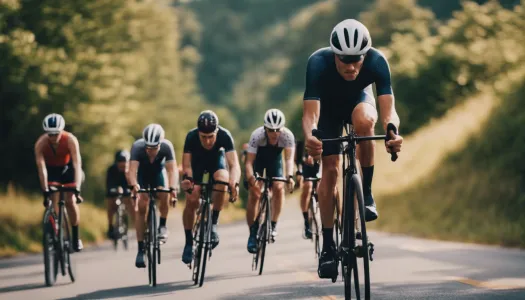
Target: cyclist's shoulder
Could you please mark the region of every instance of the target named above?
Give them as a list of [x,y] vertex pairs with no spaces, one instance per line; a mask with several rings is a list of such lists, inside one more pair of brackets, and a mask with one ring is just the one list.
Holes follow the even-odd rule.
[[163,139],[161,143],[159,144],[161,144],[161,148],[164,147],[173,148],[173,144],[170,140],[166,139]]
[[251,139],[256,139],[264,136],[264,126],[260,126],[253,130],[251,135]]
[[145,142],[144,138],[139,138],[141,139],[137,139],[132,145],[132,151],[135,150],[137,150],[145,148]]
[[219,125],[218,128],[219,128],[218,133],[218,135],[224,135],[229,137],[233,137],[232,136],[231,132],[227,129]]
[[365,66],[367,67],[371,67],[376,69],[384,67],[386,65],[388,65],[388,61],[385,55],[379,49],[372,47],[367,53]]
[[320,48],[315,51],[309,56],[308,61],[310,63],[318,63],[320,64],[329,63],[334,60],[334,53],[330,47],[322,47],[324,48]]
[[114,174],[117,169],[118,171],[118,167],[116,163],[113,163],[109,165],[107,169],[107,173],[110,174]]

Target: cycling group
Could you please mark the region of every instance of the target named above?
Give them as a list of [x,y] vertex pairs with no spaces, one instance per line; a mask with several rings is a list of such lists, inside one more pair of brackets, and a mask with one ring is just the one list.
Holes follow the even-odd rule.
[[[400,153],[403,138],[397,132],[400,121],[396,112],[388,62],[383,54],[372,46],[372,41],[368,29],[357,20],[347,19],[336,25],[330,34],[330,46],[316,51],[308,58],[302,120],[304,143],[296,144],[293,133],[285,127],[285,115],[277,109],[269,109],[264,115],[264,125],[254,130],[245,148],[242,160],[245,167],[245,185],[249,191],[246,219],[249,227],[247,249],[251,254],[257,251],[256,236],[257,232],[256,215],[262,184],[256,178],[266,170],[266,176],[285,178],[272,184],[271,238],[277,237],[277,224],[285,196],[285,186],[290,192],[294,187],[294,156],[296,157],[298,181],[321,173],[318,190],[323,242],[318,268],[320,278],[332,278],[338,274],[335,245],[333,235],[335,203],[334,197],[338,198],[336,184],[341,175],[342,144],[338,143],[324,143],[311,132],[318,130],[324,138],[336,138],[342,135],[344,124],[351,124],[358,136],[372,136],[378,117],[372,84],[376,85],[379,119],[384,130],[392,138],[384,143],[388,153]],[[182,259],[185,264],[191,263],[193,255],[193,242],[192,229],[198,207],[203,174],[207,172],[215,181],[229,184],[215,184],[213,188],[212,239],[214,248],[220,243],[217,225],[220,212],[227,198],[237,198],[241,169],[230,131],[220,126],[218,116],[213,111],[204,111],[199,115],[196,128],[188,132],[184,145],[180,186],[186,193],[186,205],[182,214],[186,238]],[[138,245],[138,252],[135,263],[138,268],[145,268],[143,245],[144,222],[149,199],[147,194],[136,194],[142,186],[169,188],[171,196],[167,194],[159,195],[159,238],[165,240],[168,235],[166,224],[170,203],[176,203],[179,186],[179,172],[172,143],[164,138],[164,130],[159,124],[150,124],[144,130],[141,138],[132,145],[130,153],[123,151],[116,154],[116,164],[108,170],[108,196],[114,196],[114,189],[120,186],[125,194],[135,194],[137,201],[133,204],[128,196],[126,200],[130,215],[135,215]],[[74,197],[78,196],[82,179],[81,162],[78,141],[71,133],[64,131],[65,120],[57,113],[45,117],[43,126],[46,133],[36,142],[35,151],[41,186],[47,200],[48,186],[56,183],[76,187],[76,193],[66,193],[66,206],[73,228],[73,245],[76,252],[83,248],[78,235],[79,213]],[[375,141],[361,141],[358,146],[357,157],[360,162],[366,211],[365,221],[374,221],[378,216],[371,189],[374,169]],[[301,209],[305,220],[304,237],[311,238],[307,210],[311,183],[304,182],[301,198]],[[108,206],[108,219],[110,226],[114,207]],[[303,144],[306,151],[303,156]]]

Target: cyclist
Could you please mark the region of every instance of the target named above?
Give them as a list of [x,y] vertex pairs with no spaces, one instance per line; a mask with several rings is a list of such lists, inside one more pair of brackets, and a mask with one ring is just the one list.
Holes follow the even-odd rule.
[[[83,172],[81,166],[81,157],[77,138],[71,133],[64,130],[65,124],[65,119],[59,114],[53,113],[46,116],[43,121],[43,127],[45,134],[41,135],[36,142],[35,147],[35,156],[40,183],[44,197],[44,206],[46,206],[49,195],[49,186],[63,185],[69,187],[76,187],[76,193],[65,192],[65,205],[72,227],[72,237],[73,249],[77,252],[83,250],[83,244],[79,237],[79,219],[80,221],[79,207],[77,204],[77,198],[81,201],[83,200],[79,195],[81,186],[83,179]],[[58,213],[58,207],[59,193],[53,193],[52,199],[55,209]]]
[[[388,62],[381,52],[372,47],[372,41],[368,29],[356,19],[347,19],[335,25],[330,36],[330,47],[322,48],[316,51],[309,57],[306,74],[306,85],[303,104],[303,129],[308,153],[317,160],[322,156],[322,180],[319,186],[319,200],[323,231],[323,250],[319,260],[318,275],[322,278],[332,278],[338,274],[333,237],[334,204],[332,194],[341,171],[341,145],[337,143],[322,143],[312,135],[312,129],[317,128],[322,131],[323,138],[334,138],[342,135],[343,122],[350,122],[359,136],[373,135],[375,124],[378,118],[371,84],[375,83],[379,102],[380,120],[385,131],[393,139],[385,143],[387,152],[400,152],[403,139],[397,132],[400,121],[396,111]],[[374,221],[378,216],[371,190],[374,165],[374,153],[375,143],[371,141],[358,143],[358,158],[362,166],[363,190],[366,206],[365,221]]]
[[[128,176],[128,180],[133,194],[137,196],[135,206],[136,216],[135,221],[136,233],[138,244],[138,251],[135,264],[137,268],[145,268],[144,255],[144,242],[143,242],[145,227],[146,214],[150,200],[148,194],[136,194],[141,187],[148,188],[163,188],[170,187],[173,207],[177,201],[178,183],[178,172],[174,149],[172,143],[168,140],[164,138],[165,134],[164,130],[160,124],[149,124],[143,131],[142,138],[135,141],[131,149],[131,156]],[[163,193],[158,194],[160,216],[159,221],[159,240],[166,241],[168,236],[168,231],[166,227],[166,223],[169,210],[170,195]],[[168,181],[166,181],[166,172]]]
[[[294,160],[293,160],[295,144],[293,133],[285,126],[285,116],[279,109],[270,109],[265,113],[264,120],[264,125],[253,131],[250,139],[247,157],[245,165],[248,182],[250,189],[246,213],[246,217],[250,232],[247,246],[248,252],[253,253],[257,252],[256,236],[259,225],[256,221],[258,203],[261,195],[262,183],[257,184],[255,175],[256,171],[261,177],[265,168],[266,170],[266,177],[270,178],[275,177],[283,177],[283,170],[282,151],[284,148],[285,160],[285,165],[288,182],[288,190],[292,192],[295,184],[293,178]],[[277,233],[276,227],[282,207],[284,199],[284,182],[274,181],[271,188],[272,198],[271,225],[272,227],[271,238],[275,240]]]
[[[209,173],[210,179],[229,183],[232,198],[236,200],[241,172],[237,153],[234,147],[234,141],[229,131],[219,125],[219,120],[216,114],[210,110],[206,110],[200,113],[197,122],[197,127],[189,131],[186,137],[183,158],[183,180],[180,185],[186,192],[186,204],[183,214],[183,225],[185,230],[186,240],[181,260],[186,264],[191,263],[193,256],[193,241],[192,230],[195,220],[195,215],[200,203],[201,186],[195,184],[202,182],[205,170]],[[221,184],[214,184],[211,198],[213,203],[212,218],[212,229],[211,236],[213,249],[219,244],[219,238],[217,227],[219,215],[228,196],[227,191],[229,187]],[[192,189],[191,195],[188,189]]]
[[126,150],[120,150],[115,153],[114,163],[107,169],[106,176],[106,191],[107,189],[106,198],[107,206],[108,228],[107,236],[111,239],[113,236],[114,231],[113,224],[113,217],[117,210],[116,199],[119,192],[123,194],[122,200],[127,210],[130,217],[134,217],[134,206],[129,196],[130,194],[126,177],[126,173],[129,167],[130,153]]
[[308,210],[309,208],[310,194],[312,190],[313,182],[311,181],[304,181],[304,178],[317,178],[319,172],[320,166],[318,162],[313,160],[313,158],[307,154],[304,150],[304,141],[297,141],[296,146],[295,162],[297,169],[296,176],[298,183],[298,185],[301,189],[300,206],[304,220],[304,228],[303,237],[306,239],[312,239],[312,233],[310,229],[309,219],[308,221],[309,214]]

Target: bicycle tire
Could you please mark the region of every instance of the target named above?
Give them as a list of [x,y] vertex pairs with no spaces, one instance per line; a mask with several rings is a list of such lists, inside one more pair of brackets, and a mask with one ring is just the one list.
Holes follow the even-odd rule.
[[201,209],[201,214],[199,222],[199,228],[198,235],[199,237],[197,243],[197,254],[195,258],[197,259],[196,265],[198,269],[197,270],[195,281],[195,285],[200,284],[201,271],[203,256],[204,239],[205,227],[205,219],[204,217],[206,213],[207,205],[203,202]]
[[359,175],[353,174],[352,178],[357,196],[358,209],[361,228],[361,238],[362,244],[360,250],[360,256],[357,256],[363,259],[363,267],[364,271],[363,273],[364,277],[365,291],[365,300],[369,300],[371,296],[370,281],[369,259],[368,238],[366,228],[365,212],[364,201],[364,195],[363,195],[361,179]]
[[[351,299],[352,289],[352,271],[357,268],[354,250],[356,244],[354,223],[355,215],[354,198],[355,190],[351,176],[345,176],[345,180],[343,200],[343,229],[342,227],[343,238],[342,243],[345,247],[341,247],[341,266],[345,292],[345,299],[347,300]],[[357,273],[354,272],[354,280],[358,280]],[[356,297],[359,293],[359,287],[357,284],[356,295]]]
[[263,225],[264,226],[263,231],[263,237],[261,240],[261,251],[260,258],[259,275],[262,275],[264,264],[267,244],[270,242],[271,226],[271,217],[270,200],[268,196],[264,196],[265,202],[264,201],[265,205],[264,204],[265,210],[265,221]]
[[75,282],[76,276],[75,268],[76,269],[74,264],[71,260],[71,252],[73,252],[72,241],[70,233],[68,216],[65,213],[64,218],[64,224],[65,236],[67,240],[64,241],[64,253],[65,253],[64,257],[65,263],[67,267],[67,271],[72,282]]
[[114,218],[115,218],[115,221],[113,227],[113,235],[112,237],[114,246],[114,250],[117,250],[118,246],[118,242],[120,238],[120,234],[121,218],[120,213],[121,213],[119,208],[117,208],[117,211]]
[[158,243],[157,239],[156,212],[156,207],[153,205],[150,211],[150,217],[149,228],[150,242],[151,264],[151,286],[154,287],[157,285],[157,249]]
[[309,216],[310,228],[312,235],[312,240],[314,244],[315,257],[317,258],[319,257],[321,252],[320,245],[320,232],[318,222],[318,218],[316,212],[315,206],[317,202],[316,197],[313,193],[310,198],[309,211]]
[[[65,252],[64,230],[64,223],[65,209],[64,205],[59,205],[58,228],[59,243],[58,248],[59,248],[58,253],[60,268],[62,275],[62,276],[66,276]],[[62,194],[61,197],[63,197]]]
[[212,216],[212,212],[209,203],[207,203],[206,205],[205,203],[206,209],[205,208],[206,214],[206,218],[204,224],[206,225],[202,227],[207,231],[204,232],[205,238],[203,242],[204,244],[204,252],[202,258],[202,265],[201,270],[200,281],[199,286],[201,287],[203,285],[208,257],[209,254],[211,250],[211,231],[212,221],[211,223]]
[[[56,233],[54,223],[55,220],[50,209],[47,209],[44,214],[43,229],[43,237],[42,241],[43,245],[43,250],[45,273],[45,282],[46,286],[52,286],[56,281],[58,270],[58,261],[56,256],[55,241]],[[53,220],[51,223],[51,217]]]
[[195,286],[198,282],[199,269],[200,265],[198,249],[198,236],[200,232],[199,230],[200,226],[200,212],[201,208],[200,207],[197,216],[197,218],[192,230],[193,234],[193,245],[197,245],[195,254],[194,252],[193,254],[192,263],[193,263],[192,274],[192,279],[194,282]]

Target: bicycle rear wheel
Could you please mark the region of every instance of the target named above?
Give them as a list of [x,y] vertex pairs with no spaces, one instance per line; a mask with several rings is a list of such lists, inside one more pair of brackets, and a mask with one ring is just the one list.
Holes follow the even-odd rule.
[[310,228],[312,235],[312,241],[314,242],[314,246],[315,256],[316,258],[320,257],[321,252],[320,243],[320,238],[319,217],[317,211],[318,213],[317,200],[316,195],[312,195],[310,199],[309,212],[310,218]]
[[57,252],[55,248],[56,242],[56,219],[49,208],[44,214],[43,229],[43,250],[45,273],[45,280],[46,286],[52,286],[56,281],[58,270],[58,263]]
[[202,218],[204,225],[202,228],[204,229],[204,237],[203,244],[204,252],[202,258],[202,267],[200,277],[200,281],[199,286],[202,287],[205,275],[207,261],[209,257],[208,256],[211,250],[211,240],[212,212],[209,204],[206,204],[203,213]]
[[113,230],[113,235],[112,237],[113,241],[114,249],[117,250],[120,237],[120,232],[121,220],[121,214],[120,207],[118,207],[114,217]]
[[75,269],[75,264],[72,262],[71,257],[71,253],[74,251],[71,237],[70,232],[70,227],[68,218],[67,214],[64,214],[64,224],[63,222],[64,230],[64,262],[67,267],[68,273],[70,278],[72,282],[75,282],[76,274]]

